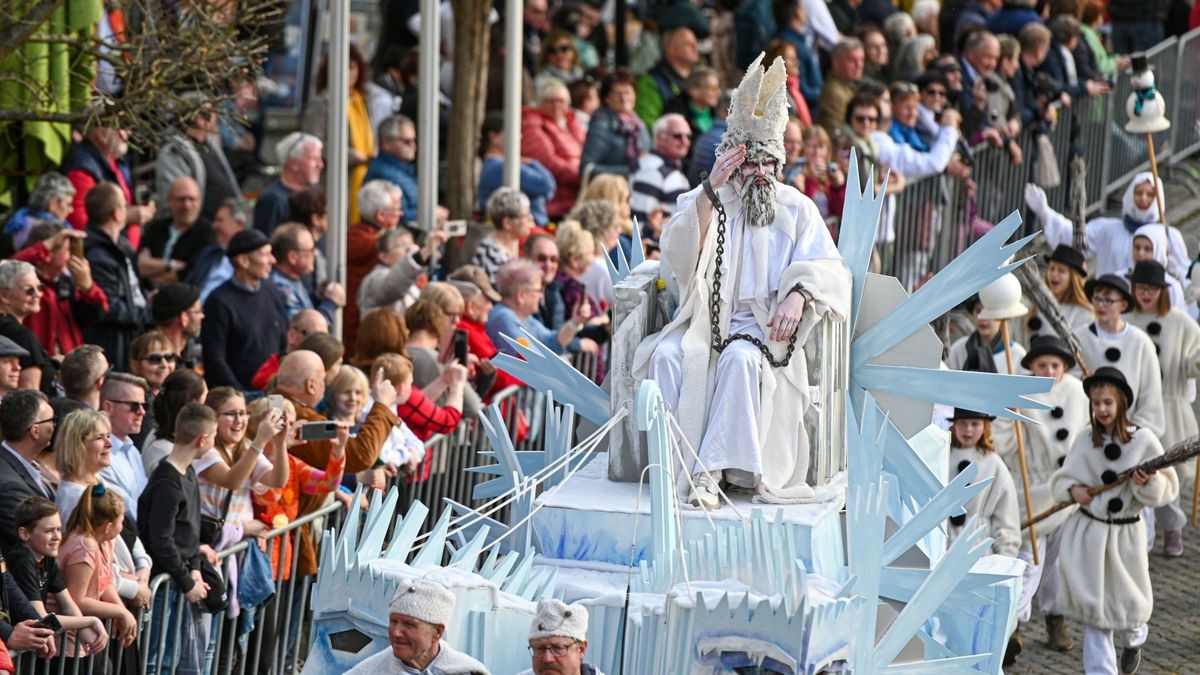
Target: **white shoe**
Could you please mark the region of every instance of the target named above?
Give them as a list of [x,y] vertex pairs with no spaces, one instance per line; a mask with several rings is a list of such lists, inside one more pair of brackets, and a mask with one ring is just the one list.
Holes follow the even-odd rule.
[[709,510],[716,509],[720,507],[718,484],[721,476],[721,472],[700,472],[692,476],[693,488],[689,495],[688,502],[691,506],[702,508]]

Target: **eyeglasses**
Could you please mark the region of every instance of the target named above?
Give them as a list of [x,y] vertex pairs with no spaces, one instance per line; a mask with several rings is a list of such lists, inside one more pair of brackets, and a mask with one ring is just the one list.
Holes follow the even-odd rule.
[[145,402],[141,401],[113,400],[109,399],[109,403],[123,404],[129,407],[130,412],[135,413],[145,412],[146,406]]
[[937,97],[946,97],[948,92],[944,89],[936,88],[925,89],[925,95]]
[[225,417],[232,420],[248,419],[250,415],[247,410],[240,410],[238,411],[231,411],[218,413],[218,416]]
[[558,658],[565,656],[578,642],[573,642],[568,644],[530,645],[528,648],[532,656],[536,658],[544,658],[548,653]]
[[535,257],[535,261],[541,263],[547,262],[558,263],[560,257],[556,256],[542,254]]
[[554,45],[547,47],[546,50],[548,54],[555,54],[572,51],[573,47],[567,43],[561,43],[563,44]]
[[675,132],[667,135],[678,141],[686,139],[690,141],[692,138],[692,134],[685,132]]
[[415,137],[409,138],[398,138],[393,139],[400,143],[407,146],[410,145],[415,145],[417,141]]
[[138,359],[155,365],[160,365],[165,362],[172,363],[176,362],[178,355],[172,352],[170,353],[152,353]]
[[37,285],[27,286],[22,289],[23,294],[30,298],[33,298],[41,295],[43,290],[43,286],[39,284]]
[[29,429],[32,430],[33,428],[43,424],[56,424],[57,422],[56,418],[52,417],[46,419],[40,420],[35,422],[30,425]]
[[863,124],[878,124],[878,117],[876,116],[855,115],[853,118],[855,122]]
[[1108,306],[1124,301],[1124,298],[1118,297],[1114,297],[1094,296],[1090,299],[1093,305]]

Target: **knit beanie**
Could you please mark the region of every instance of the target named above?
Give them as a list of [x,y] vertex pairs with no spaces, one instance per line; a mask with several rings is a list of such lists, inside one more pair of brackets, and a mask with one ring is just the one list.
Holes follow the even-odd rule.
[[588,622],[588,614],[586,608],[578,603],[570,605],[556,599],[543,599],[538,604],[536,613],[531,626],[529,639],[534,640],[549,637],[567,637],[581,642],[586,641],[586,637]]
[[388,612],[408,616],[425,622],[444,626],[448,625],[452,617],[455,601],[453,593],[438,583],[425,579],[418,578],[403,584],[391,602]]

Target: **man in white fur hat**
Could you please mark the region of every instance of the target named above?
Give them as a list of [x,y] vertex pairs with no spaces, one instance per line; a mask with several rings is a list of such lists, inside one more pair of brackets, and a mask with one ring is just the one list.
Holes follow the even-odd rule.
[[431,580],[418,578],[404,583],[390,604],[388,633],[391,647],[365,659],[348,673],[355,675],[490,675],[485,666],[472,657],[454,649],[442,638],[453,614],[455,599],[453,594],[443,586]]
[[813,201],[780,179],[786,156],[782,142],[787,122],[785,68],[779,57],[764,74],[760,56],[750,67],[734,95],[711,175],[702,185],[679,197],[677,209],[662,231],[662,277],[680,304],[673,321],[641,344],[634,357],[634,376],[654,378],[689,443],[698,451],[700,461],[693,469],[690,505],[717,509],[720,481],[755,492],[755,500],[776,503],[811,501],[815,495],[806,482],[810,450],[802,417],[811,400],[803,346],[813,327],[824,317],[842,321],[849,313],[851,278]]
[[579,603],[568,605],[557,599],[543,599],[538,604],[536,614],[531,624],[529,639],[529,648],[532,659],[532,668],[517,675],[604,675],[596,667],[583,663],[588,644],[586,637],[588,625],[588,614],[586,608]]

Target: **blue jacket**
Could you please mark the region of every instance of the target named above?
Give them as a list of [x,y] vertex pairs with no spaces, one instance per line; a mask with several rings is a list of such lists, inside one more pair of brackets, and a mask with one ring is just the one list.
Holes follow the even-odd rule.
[[997,34],[1006,34],[1017,36],[1025,25],[1032,23],[1043,23],[1041,17],[1030,7],[1006,4],[1000,9],[993,13],[987,20],[986,27],[990,32]]
[[[553,176],[540,162],[533,160],[528,162],[522,162],[520,170],[520,190],[529,198],[531,205],[531,213],[538,226],[545,226],[549,219],[546,207],[547,202],[558,186]],[[485,158],[480,172],[477,196],[480,210],[486,215],[487,201],[495,190],[503,185],[503,176],[504,160],[497,158]]]
[[697,138],[692,147],[692,157],[688,173],[688,181],[690,185],[695,186],[701,182],[701,174],[711,170],[715,162],[715,150],[727,127],[727,121],[723,119],[714,119],[713,124],[709,131]]
[[816,106],[823,87],[823,76],[816,56],[809,47],[804,37],[800,32],[789,26],[780,29],[776,37],[785,40],[794,46],[801,68],[799,80],[800,90],[806,101],[811,106]]
[[418,212],[418,187],[415,164],[411,162],[406,162],[386,152],[380,152],[370,163],[364,178],[364,183],[372,180],[381,179],[397,185],[402,191],[401,207],[404,212],[402,218],[406,221],[416,220]]

